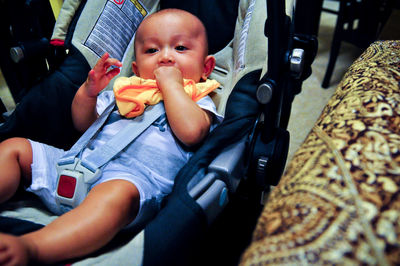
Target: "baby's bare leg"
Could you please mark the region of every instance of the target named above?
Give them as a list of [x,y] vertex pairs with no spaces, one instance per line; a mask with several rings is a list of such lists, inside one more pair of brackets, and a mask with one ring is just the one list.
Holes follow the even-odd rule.
[[[25,245],[28,251],[26,254],[31,254],[35,260],[47,263],[51,263],[67,259],[83,256],[99,249],[109,242],[123,227],[133,220],[136,215],[139,208],[139,193],[136,187],[130,182],[123,180],[113,180],[98,185],[90,191],[89,195],[78,207],[63,215],[42,229],[25,235],[20,238]],[[2,242],[0,237],[0,247]]]
[[22,180],[29,187],[31,180],[32,149],[30,143],[27,139],[19,138],[11,138],[0,143],[0,203],[4,202],[11,198],[15,194]]

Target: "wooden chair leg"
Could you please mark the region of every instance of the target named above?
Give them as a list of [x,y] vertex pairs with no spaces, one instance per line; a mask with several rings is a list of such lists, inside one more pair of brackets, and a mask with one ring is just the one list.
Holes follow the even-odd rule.
[[326,72],[322,83],[322,87],[324,88],[328,88],[330,83],[330,81],[334,68],[340,49],[344,31],[343,26],[344,28],[344,4],[340,3],[336,25],[333,37],[329,59],[329,60]]
[[322,83],[322,87],[324,88],[328,88],[330,83],[331,76],[332,76],[335,64],[340,50],[341,45],[341,41],[340,39],[332,41],[332,45],[329,60],[326,72]]

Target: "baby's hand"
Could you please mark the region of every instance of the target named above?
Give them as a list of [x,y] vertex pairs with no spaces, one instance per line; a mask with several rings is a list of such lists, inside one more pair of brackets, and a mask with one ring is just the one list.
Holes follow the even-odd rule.
[[[108,53],[105,53],[98,61],[91,71],[89,73],[87,81],[87,91],[88,95],[92,97],[96,97],[100,91],[104,89],[108,84],[116,75],[120,73],[119,67],[122,67],[122,63],[118,60],[113,58],[110,58]],[[112,66],[116,66],[116,68],[111,68],[113,69],[107,70]]]
[[4,234],[0,234],[0,265],[27,265],[30,257],[30,253],[29,248],[20,238],[9,235]]
[[173,66],[162,66],[154,70],[154,73],[157,84],[161,91],[170,87],[170,86],[174,87],[179,86],[183,86],[183,79],[181,71],[177,68]]

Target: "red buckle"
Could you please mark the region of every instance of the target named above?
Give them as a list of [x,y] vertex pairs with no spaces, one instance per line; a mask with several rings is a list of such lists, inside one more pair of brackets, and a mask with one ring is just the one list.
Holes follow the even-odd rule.
[[57,191],[58,195],[59,195],[63,197],[72,199],[74,195],[75,190],[77,181],[75,177],[68,176],[64,175],[61,175],[59,181]]

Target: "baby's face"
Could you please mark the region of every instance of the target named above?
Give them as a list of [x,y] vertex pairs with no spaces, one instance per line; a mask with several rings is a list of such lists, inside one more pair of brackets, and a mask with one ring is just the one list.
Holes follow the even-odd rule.
[[189,15],[181,15],[165,13],[163,14],[157,14],[143,21],[137,33],[135,50],[136,54],[136,62],[132,62],[133,70],[136,75],[146,79],[155,79],[154,70],[162,66],[172,66],[178,68],[181,72],[184,79],[192,79],[196,82],[207,77],[205,66],[206,50],[205,48],[207,44],[205,34],[198,22],[194,18]]

